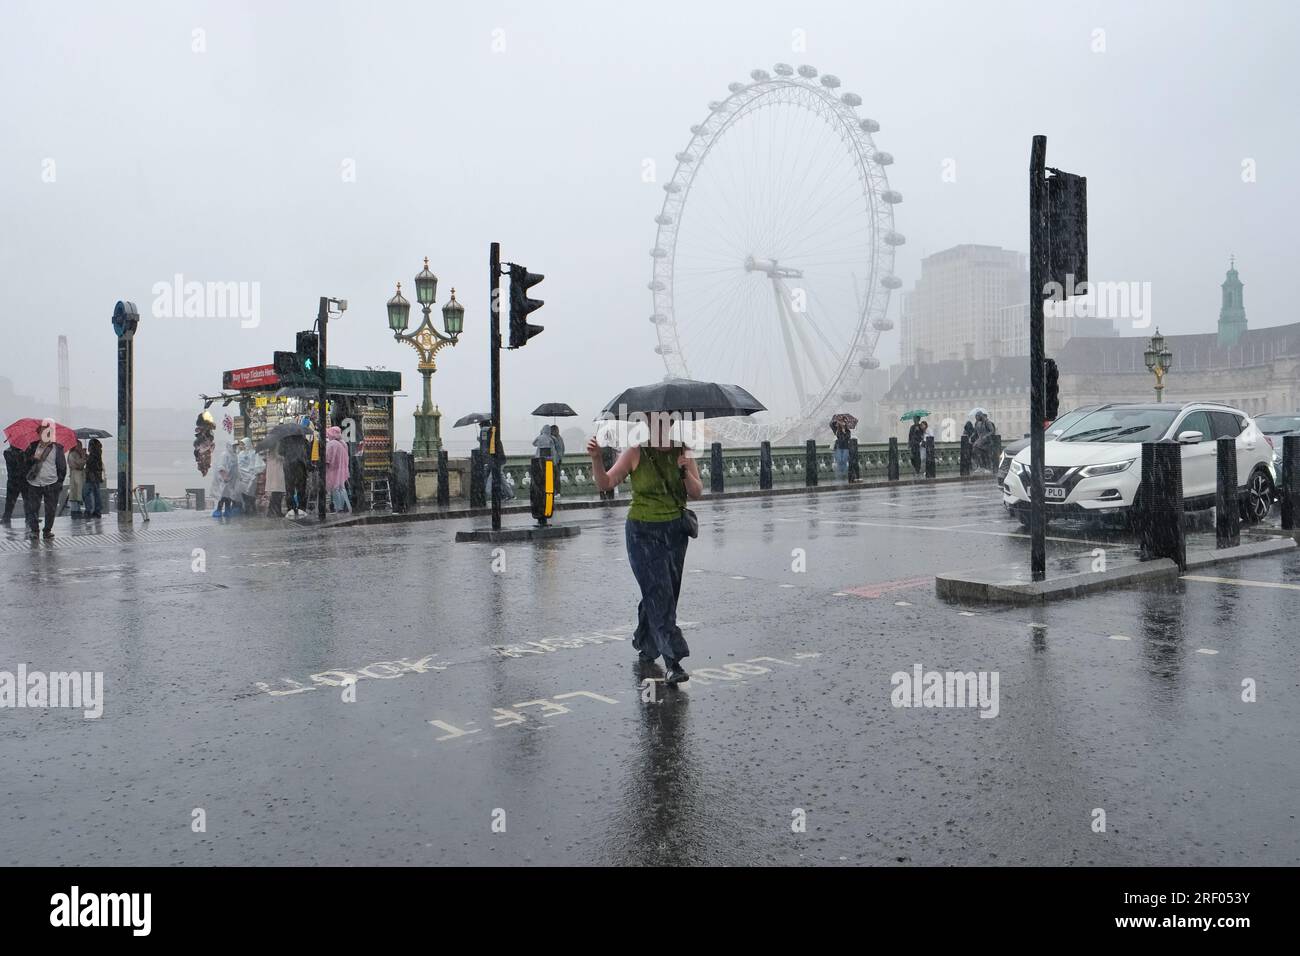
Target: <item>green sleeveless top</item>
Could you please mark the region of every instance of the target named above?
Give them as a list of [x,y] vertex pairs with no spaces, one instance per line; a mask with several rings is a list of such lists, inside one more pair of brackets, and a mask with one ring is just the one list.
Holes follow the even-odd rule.
[[632,501],[628,513],[629,520],[652,522],[668,521],[680,517],[684,506],[686,495],[676,462],[681,449],[658,450],[647,446],[640,446],[640,461],[631,474]]

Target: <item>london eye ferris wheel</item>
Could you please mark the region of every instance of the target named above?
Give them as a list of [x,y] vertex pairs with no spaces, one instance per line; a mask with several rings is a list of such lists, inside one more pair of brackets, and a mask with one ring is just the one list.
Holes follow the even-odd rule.
[[670,376],[736,383],[754,393],[770,410],[748,419],[720,419],[709,423],[718,439],[738,443],[806,439],[832,416],[861,400],[861,377],[880,364],[875,352],[880,336],[894,327],[887,315],[890,294],[903,284],[894,273],[895,249],[906,241],[894,228],[894,208],[903,196],[889,187],[887,169],[894,157],[876,147],[877,121],[859,116],[860,95],[840,91],[840,79],[810,67],[777,63],[771,71],[754,69],[748,83],[731,83],[727,99],[714,101],[680,152],[658,217],[650,288],[659,353]]

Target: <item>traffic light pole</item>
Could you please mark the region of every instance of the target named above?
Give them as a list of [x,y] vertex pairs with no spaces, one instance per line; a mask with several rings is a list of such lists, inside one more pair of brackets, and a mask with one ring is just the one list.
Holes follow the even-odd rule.
[[489,450],[492,481],[491,505],[492,513],[491,527],[493,531],[501,531],[501,492],[502,488],[501,457],[500,351],[501,347],[500,314],[500,244],[492,241],[490,248],[490,372],[492,430]]
[[326,441],[325,433],[328,426],[326,373],[327,367],[327,333],[330,301],[328,297],[320,297],[317,323],[319,327],[318,332],[319,351],[318,358],[318,371],[320,379],[318,398],[318,420],[317,437],[319,458],[318,463],[318,518],[322,523],[327,520],[326,485],[327,468]]
[[1032,141],[1030,171],[1030,282],[1029,309],[1030,343],[1030,499],[1031,575],[1033,581],[1045,581],[1045,541],[1044,430],[1045,408],[1044,379],[1044,292],[1049,266],[1047,181],[1045,164],[1046,136],[1036,135]]

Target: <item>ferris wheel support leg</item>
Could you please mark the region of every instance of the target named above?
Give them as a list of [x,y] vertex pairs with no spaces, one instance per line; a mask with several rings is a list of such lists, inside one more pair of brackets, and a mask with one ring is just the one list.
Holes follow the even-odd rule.
[[[773,277],[773,282],[778,291],[778,300],[782,305],[784,318],[794,330],[813,370],[819,379],[818,386],[819,394],[829,387],[831,381],[815,350],[805,327],[806,322],[795,322],[792,300],[789,290],[780,277]],[[817,334],[821,335],[820,329]]]
[[777,307],[778,319],[787,358],[801,409],[806,401],[806,392],[790,327],[792,323],[787,314],[779,285],[774,280],[773,287]]

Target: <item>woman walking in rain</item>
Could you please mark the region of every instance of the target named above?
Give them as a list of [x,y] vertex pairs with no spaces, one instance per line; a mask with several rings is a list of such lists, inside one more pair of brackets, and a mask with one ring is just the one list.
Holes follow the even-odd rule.
[[629,562],[641,592],[637,626],[632,643],[646,663],[662,656],[667,670],[666,683],[675,685],[690,679],[680,663],[690,652],[677,622],[677,607],[690,531],[685,506],[686,500],[702,497],[703,489],[696,463],[685,446],[674,446],[670,439],[668,415],[651,415],[651,434],[647,443],[626,448],[607,472],[598,442],[594,437],[586,445],[597,487],[602,492],[611,490],[631,475],[632,499],[625,527],[625,539]]
[[72,450],[67,453],[68,477],[67,503],[71,505],[71,519],[78,519],[82,517],[82,513],[86,467],[88,459],[87,452],[79,439]]

